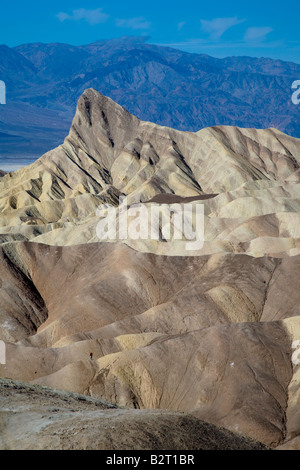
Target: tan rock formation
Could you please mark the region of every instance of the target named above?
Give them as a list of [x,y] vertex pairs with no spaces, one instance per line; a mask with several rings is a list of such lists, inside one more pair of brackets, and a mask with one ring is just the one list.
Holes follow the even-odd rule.
[[[1,291],[1,339],[6,342],[7,363],[0,366],[1,376],[97,397],[125,407],[145,409],[164,409],[191,414],[197,418],[274,447],[297,448],[300,434],[299,397],[299,375],[295,342],[300,340],[300,294],[298,276],[300,261],[299,203],[300,142],[275,130],[236,129],[224,126],[201,130],[195,134],[175,130],[140,121],[109,99],[92,90],[87,90],[80,99],[70,133],[62,145],[46,154],[30,166],[5,176],[0,180]],[[204,205],[204,247],[193,252],[185,250],[185,240],[146,240],[110,240],[100,242],[97,236],[98,215],[97,208],[104,203],[117,207],[121,194],[129,207],[142,202],[148,215],[154,205],[179,204]]]
[[[97,241],[96,226],[100,219],[95,214],[99,205],[105,202],[116,206],[120,195],[125,196],[128,204],[148,201],[160,193],[184,197],[206,196],[197,201],[205,206],[205,246],[198,254],[209,254],[221,251],[245,252],[254,256],[260,256],[285,252],[289,255],[299,253],[299,230],[295,220],[299,212],[300,192],[299,188],[300,162],[299,140],[285,135],[274,129],[262,130],[233,128],[224,126],[204,129],[195,134],[171,129],[140,121],[110,99],[91,89],[86,91],[80,99],[69,135],[61,146],[49,152],[31,165],[5,177],[0,181],[1,236],[2,242],[24,239],[52,245],[71,245]],[[183,254],[181,246],[176,247],[165,244],[127,240],[135,249],[168,255]],[[277,238],[276,242],[270,243],[269,237]]]

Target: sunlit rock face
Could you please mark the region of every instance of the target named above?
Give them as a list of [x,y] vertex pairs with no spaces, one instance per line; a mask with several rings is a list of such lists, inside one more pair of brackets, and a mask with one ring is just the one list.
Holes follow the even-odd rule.
[[[64,143],[27,167],[0,179],[1,301],[1,340],[6,342],[7,363],[0,366],[1,376],[94,396],[126,407],[183,411],[211,423],[272,446],[297,447],[300,427],[299,406],[299,377],[296,342],[300,339],[299,305],[300,227],[300,141],[274,129],[258,130],[222,126],[204,129],[195,133],[184,132],[141,121],[108,98],[89,88],[80,98],[70,132]],[[203,244],[195,250],[186,250],[187,239],[174,240],[175,218],[169,220],[173,238],[167,239],[161,231],[157,239],[121,237],[118,230],[115,237],[99,240],[99,207],[114,208],[120,222],[119,201],[126,204],[125,212],[140,206],[148,215],[155,205],[165,211],[174,204],[179,212],[187,203],[192,209],[203,208]]]

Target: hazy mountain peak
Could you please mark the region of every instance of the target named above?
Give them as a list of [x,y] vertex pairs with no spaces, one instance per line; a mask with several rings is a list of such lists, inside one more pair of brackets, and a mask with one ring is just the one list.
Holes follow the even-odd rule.
[[244,128],[276,128],[295,137],[300,136],[299,123],[299,106],[293,105],[291,100],[292,92],[291,85],[300,73],[300,65],[263,58],[237,57],[218,59],[202,54],[192,54],[171,48],[149,44],[149,37],[122,37],[78,46],[63,44],[26,44],[12,49],[7,47],[0,48],[0,78],[7,83],[7,105],[0,107],[1,155],[24,155],[38,156],[62,142],[67,134],[75,111],[75,104],[85,89],[93,88],[114,100],[140,119],[176,129],[195,132],[202,128],[218,125],[231,125]]

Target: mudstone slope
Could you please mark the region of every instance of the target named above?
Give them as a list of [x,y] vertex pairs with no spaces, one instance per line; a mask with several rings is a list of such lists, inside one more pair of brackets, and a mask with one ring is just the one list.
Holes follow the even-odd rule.
[[[0,365],[0,376],[90,396],[128,408],[180,412],[275,448],[298,448],[300,429],[299,400],[299,368],[294,341],[300,340],[299,304],[300,300],[298,275],[300,262],[299,223],[300,185],[300,141],[275,129],[257,130],[223,126],[204,129],[196,133],[184,132],[142,121],[111,100],[89,88],[80,98],[70,131],[63,144],[47,153],[31,165],[4,176],[0,180],[1,298],[1,339],[6,345],[6,364]],[[143,207],[147,214],[155,204],[165,212],[172,203],[178,212],[187,202],[194,208],[201,206],[204,211],[204,243],[195,250],[186,250],[186,240],[167,239],[161,230],[157,239],[110,238],[99,240],[99,207],[118,207],[121,196],[126,209]],[[171,229],[175,230],[175,217],[170,220]]]

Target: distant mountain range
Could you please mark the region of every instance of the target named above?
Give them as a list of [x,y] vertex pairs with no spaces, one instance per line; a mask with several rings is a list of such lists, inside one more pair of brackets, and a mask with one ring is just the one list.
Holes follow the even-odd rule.
[[145,38],[127,37],[121,39],[105,40],[82,46],[74,46],[66,44],[28,44],[10,48],[4,45],[0,46],[0,80],[5,81],[7,89],[7,105],[0,105],[0,164],[31,160],[62,143],[69,130],[78,99],[84,90],[91,87],[114,100],[140,119],[186,131],[196,131],[208,126],[223,125],[257,128],[276,128],[295,137],[300,137],[300,107],[291,102],[293,80],[300,79],[300,64],[264,58],[234,57],[219,59],[202,54],[194,54],[146,43]]

